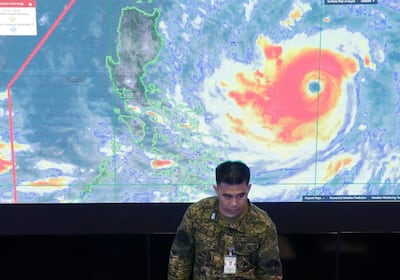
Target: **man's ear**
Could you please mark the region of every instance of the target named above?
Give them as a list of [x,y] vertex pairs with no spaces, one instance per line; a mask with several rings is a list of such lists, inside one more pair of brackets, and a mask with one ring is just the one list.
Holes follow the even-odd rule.
[[252,186],[252,184],[248,184],[248,190],[249,192]]
[[216,194],[217,192],[218,194],[217,189],[218,187],[215,185],[213,185],[213,188]]

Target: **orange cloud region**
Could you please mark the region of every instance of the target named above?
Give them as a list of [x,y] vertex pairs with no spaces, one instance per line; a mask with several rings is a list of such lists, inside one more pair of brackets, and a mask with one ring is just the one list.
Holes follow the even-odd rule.
[[[310,137],[316,138],[317,126],[332,133],[331,127],[339,126],[342,121],[338,120],[338,108],[346,94],[345,82],[352,78],[359,69],[358,61],[353,57],[331,50],[312,47],[290,48],[285,49],[279,45],[272,45],[266,37],[260,36],[257,42],[263,53],[263,69],[258,69],[252,73],[238,72],[235,77],[235,85],[229,88],[228,95],[245,113],[244,118],[240,118],[230,113],[225,113],[236,133],[261,141],[271,141],[259,130],[267,130],[273,134],[275,143],[294,143]],[[334,136],[321,134],[322,138],[330,138]],[[221,82],[221,86],[228,86],[226,82]]]

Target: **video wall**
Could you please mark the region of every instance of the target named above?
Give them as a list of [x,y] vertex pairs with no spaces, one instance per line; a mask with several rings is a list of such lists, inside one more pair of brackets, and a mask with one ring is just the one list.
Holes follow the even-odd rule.
[[213,194],[214,168],[224,160],[240,160],[248,164],[252,171],[250,199],[255,202],[400,201],[400,137],[399,133],[400,55],[399,51],[400,3],[396,0],[207,0],[202,1],[150,0],[11,0],[0,2],[0,203],[156,203],[193,202]]

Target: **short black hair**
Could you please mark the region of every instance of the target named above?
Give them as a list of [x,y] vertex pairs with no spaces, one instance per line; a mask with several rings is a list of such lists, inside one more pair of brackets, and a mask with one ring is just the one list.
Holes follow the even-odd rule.
[[249,184],[250,178],[250,170],[248,166],[244,163],[240,161],[225,161],[217,166],[215,172],[216,176],[216,180],[217,186],[222,183],[233,184],[231,185],[240,184],[246,181],[246,184]]

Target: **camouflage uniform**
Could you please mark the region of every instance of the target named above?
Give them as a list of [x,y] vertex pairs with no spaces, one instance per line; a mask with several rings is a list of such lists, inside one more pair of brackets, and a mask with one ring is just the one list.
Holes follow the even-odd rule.
[[[186,212],[178,229],[171,248],[168,273],[168,280],[187,279],[199,280],[222,279],[253,279],[260,280],[264,279],[273,280],[282,279],[282,271],[279,253],[277,234],[275,225],[266,212],[249,202],[248,212],[243,218],[231,223],[220,217],[218,210],[218,197],[210,197],[191,205]],[[237,258],[237,274],[224,274],[224,257],[233,246],[233,253]]]

